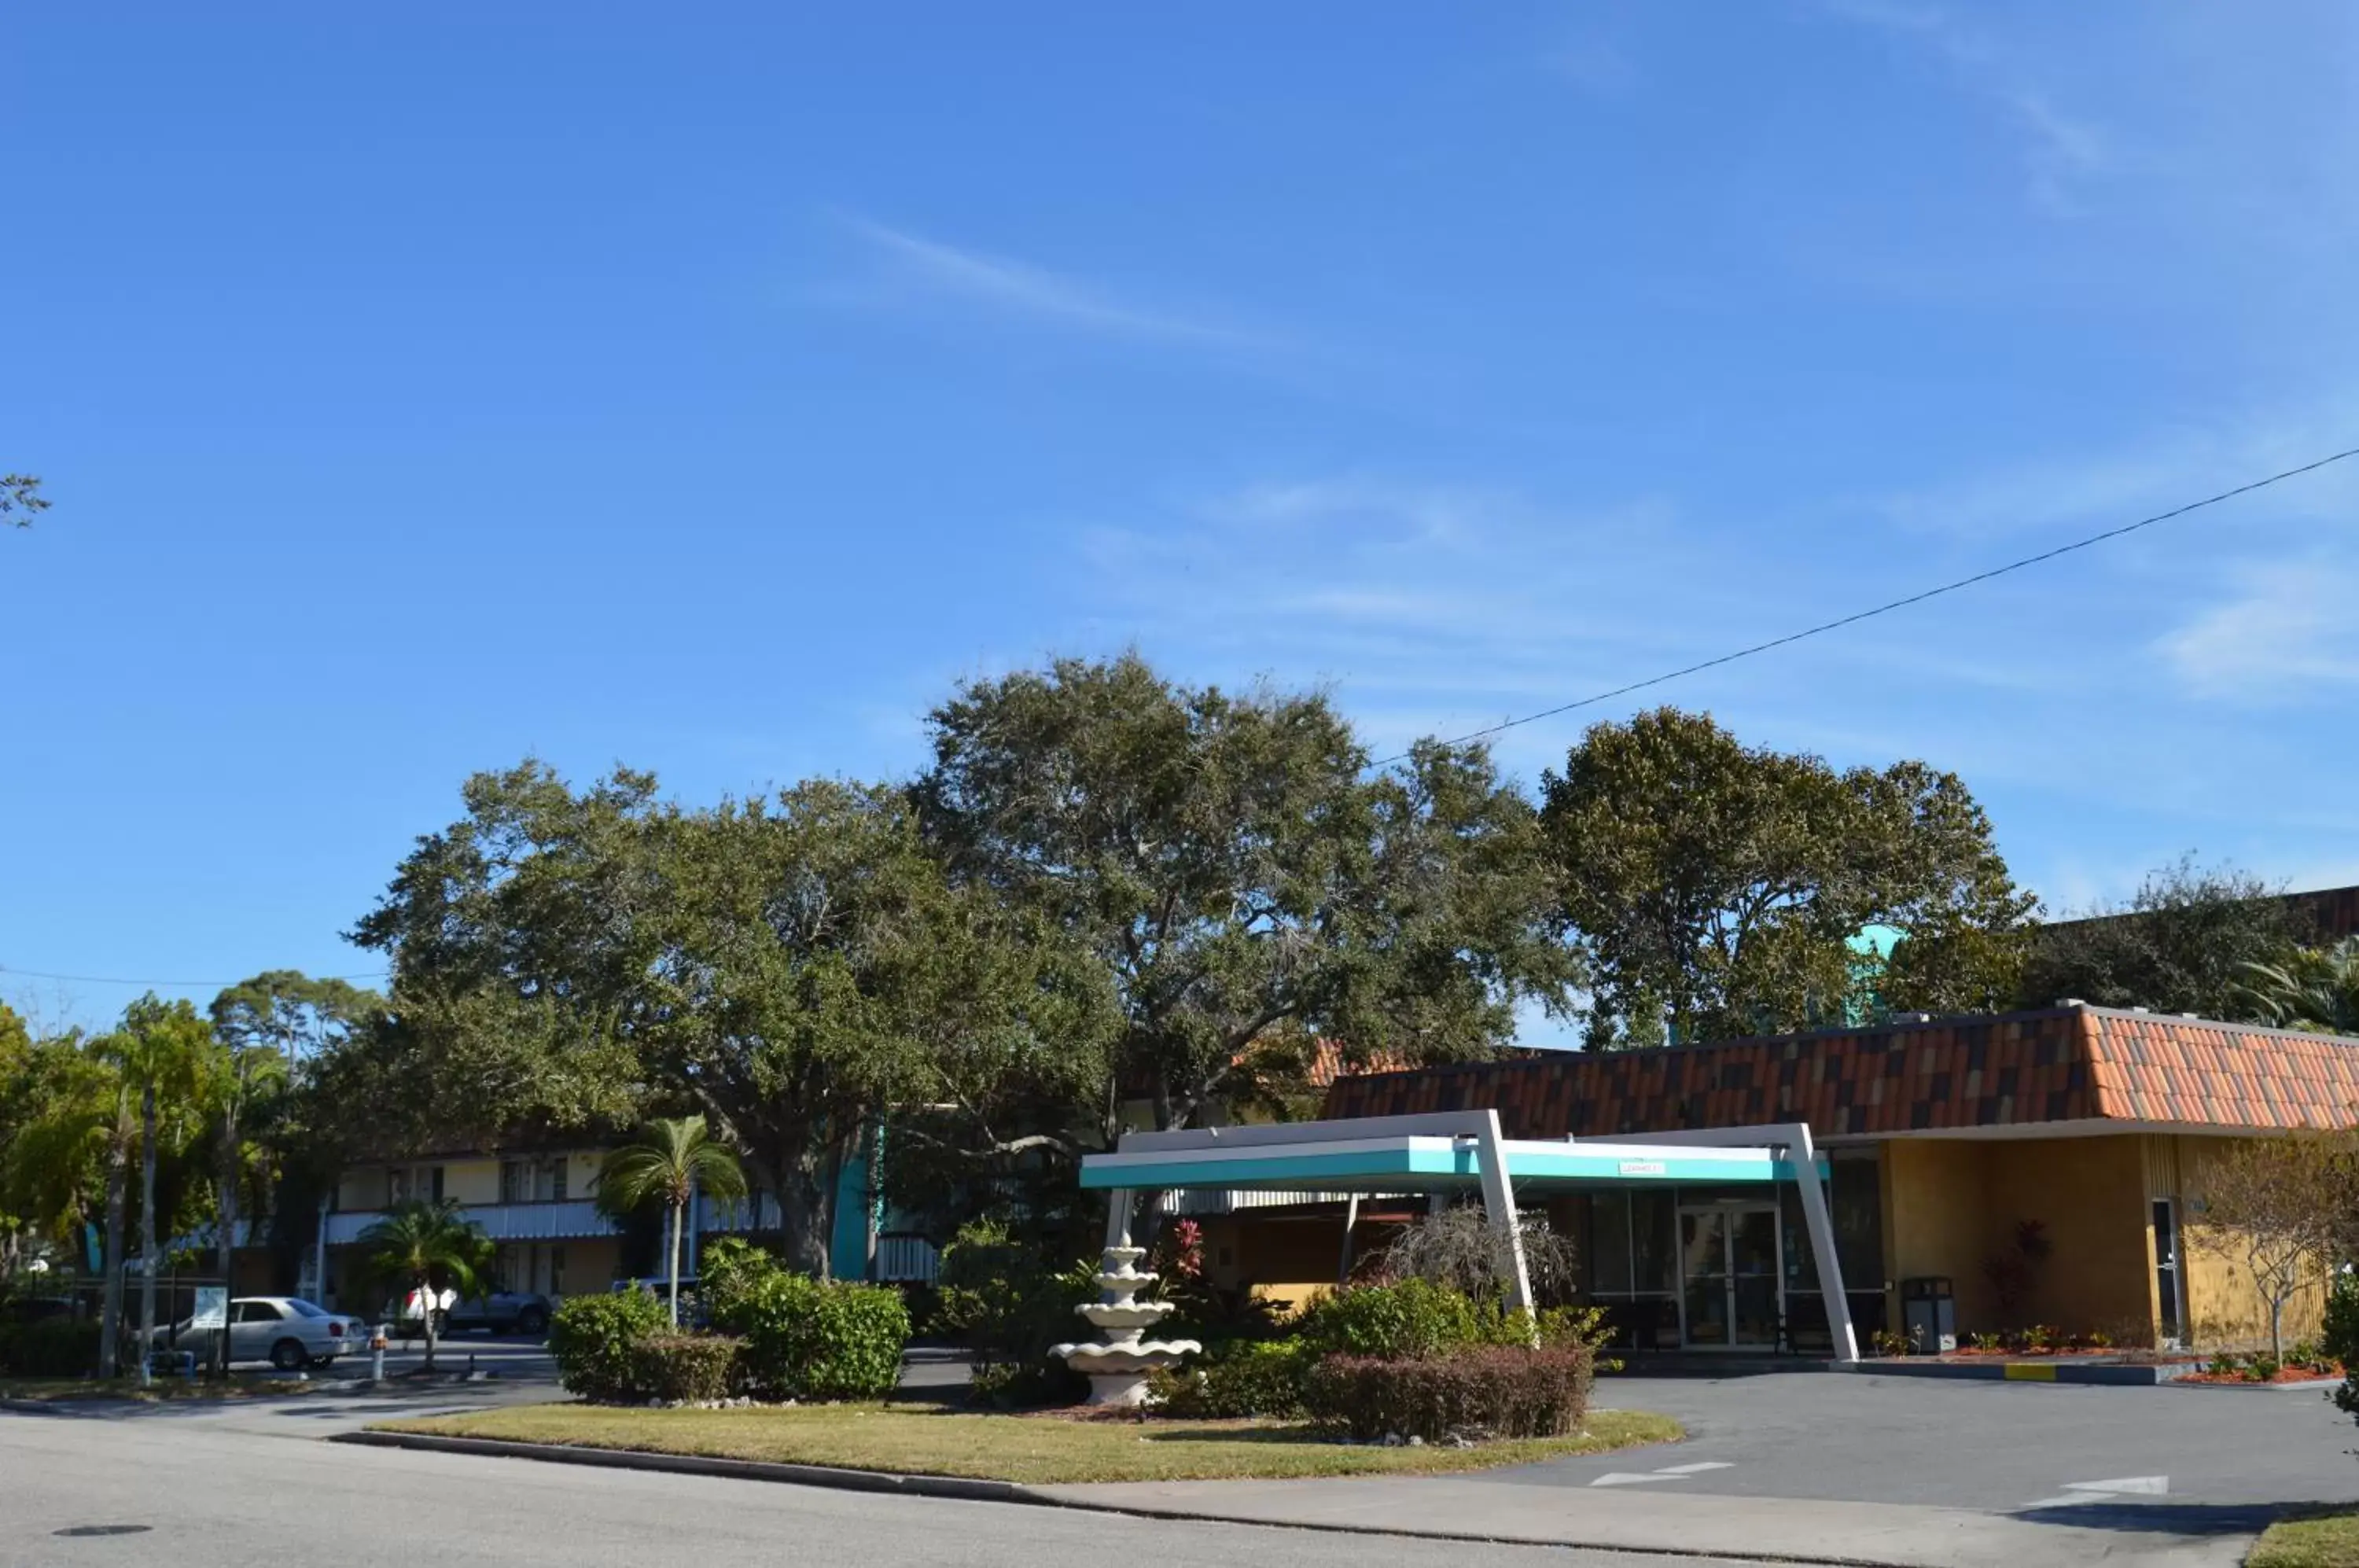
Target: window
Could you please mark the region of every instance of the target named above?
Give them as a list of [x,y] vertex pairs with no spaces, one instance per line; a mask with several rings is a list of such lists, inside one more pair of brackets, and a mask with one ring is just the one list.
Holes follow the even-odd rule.
[[256,1301],[245,1301],[234,1303],[233,1322],[240,1323],[274,1323],[280,1321],[281,1315],[277,1306],[271,1302]]
[[1590,1290],[1597,1294],[1622,1295],[1631,1291],[1630,1193],[1620,1191],[1590,1193],[1591,1214],[1589,1249],[1591,1262]]
[[1676,1247],[1677,1196],[1673,1191],[1655,1187],[1631,1193],[1634,1290],[1640,1293],[1669,1294],[1677,1290]]
[[568,1188],[568,1160],[562,1156],[548,1159],[513,1159],[501,1161],[501,1203],[564,1202]]
[[393,1167],[387,1171],[387,1206],[395,1206],[409,1201],[441,1202],[444,1192],[444,1168],[439,1165],[430,1166]]
[[324,1319],[330,1315],[324,1310],[307,1301],[298,1299],[288,1301],[288,1306],[295,1315],[309,1319]]

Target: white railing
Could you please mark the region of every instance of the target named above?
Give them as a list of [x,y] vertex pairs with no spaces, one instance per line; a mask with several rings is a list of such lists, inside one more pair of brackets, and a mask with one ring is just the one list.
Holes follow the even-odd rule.
[[[619,1234],[614,1223],[598,1212],[593,1201],[584,1199],[558,1202],[462,1205],[462,1216],[481,1226],[491,1240],[506,1242],[572,1239]],[[384,1216],[380,1212],[339,1212],[327,1216],[327,1243],[332,1247],[355,1242],[369,1225]]]
[[924,1236],[903,1234],[881,1234],[876,1236],[872,1278],[878,1283],[932,1283],[939,1269],[939,1251]]
[[[1223,1215],[1247,1209],[1344,1203],[1352,1193],[1307,1191],[1233,1191],[1211,1188],[1165,1190],[1157,1200],[1158,1212],[1177,1216]],[[1360,1193],[1363,1203],[1393,1194]]]

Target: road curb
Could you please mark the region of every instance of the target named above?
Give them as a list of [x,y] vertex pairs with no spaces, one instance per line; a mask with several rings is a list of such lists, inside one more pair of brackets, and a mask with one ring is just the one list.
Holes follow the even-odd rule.
[[1429,1529],[1414,1530],[1324,1520],[1290,1520],[1197,1508],[1093,1501],[1009,1482],[903,1474],[778,1462],[766,1462],[363,1429],[330,1436],[331,1443],[830,1487],[839,1489],[1029,1506],[1176,1522],[1210,1523],[1420,1541],[1575,1550],[1731,1563],[1807,1564],[1811,1568],[1913,1568],[1891,1560],[1822,1553],[1700,1552],[1692,1548]]
[[2029,1363],[1910,1361],[1896,1360],[1838,1364],[1836,1370],[1854,1375],[1964,1380],[1984,1380],[2103,1386],[2156,1387],[2172,1383],[2201,1368],[2195,1363],[2080,1365],[2060,1362]]
[[365,1446],[397,1448],[712,1476],[960,1499],[1062,1506],[1060,1501],[1014,1483],[959,1477],[918,1475],[830,1466],[531,1443],[364,1429],[332,1435],[325,1441]]

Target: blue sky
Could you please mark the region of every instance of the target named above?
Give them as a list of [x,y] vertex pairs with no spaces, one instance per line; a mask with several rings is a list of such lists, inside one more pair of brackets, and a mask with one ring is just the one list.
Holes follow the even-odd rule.
[[[370,970],[341,940],[414,836],[449,820],[462,775],[536,752],[581,776],[627,759],[694,800],[819,773],[898,775],[921,760],[921,713],[959,678],[1133,642],[1180,678],[1329,685],[1378,748],[1559,702],[2007,559],[2359,441],[2350,258],[2359,239],[2359,11],[2323,2],[2248,15],[2199,3],[2071,6],[1769,0],[1751,5],[990,7],[258,6],[21,9],[6,25],[0,147],[10,201],[0,465],[44,474],[55,510],[1,546],[0,994],[53,1018],[104,1019],[130,992],[24,972],[216,982],[268,966]],[[1970,780],[2020,877],[2060,908],[2115,895],[2188,848],[2304,886],[2359,880],[2358,463],[1930,606],[1664,689],[1756,740],[1865,763],[1919,755]],[[1578,732],[1566,719],[1504,736],[1504,760],[1532,779]]]

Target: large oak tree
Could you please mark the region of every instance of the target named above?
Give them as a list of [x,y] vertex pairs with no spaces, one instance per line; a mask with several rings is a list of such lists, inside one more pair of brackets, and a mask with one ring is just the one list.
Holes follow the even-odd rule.
[[837,1174],[867,1125],[909,1101],[983,1105],[1015,1084],[1087,1062],[1102,1034],[1087,974],[1062,960],[1063,945],[1022,929],[986,892],[951,887],[919,840],[907,799],[896,790],[823,780],[701,811],[659,801],[653,776],[622,770],[577,793],[543,765],[530,764],[469,782],[466,817],[421,841],[354,938],[392,959],[394,985],[385,1021],[336,1068],[355,1087],[400,1110],[409,1134],[493,1143],[524,1129],[611,1129],[679,1109],[704,1113],[780,1205],[788,1260],[824,1272]]
[[[1563,914],[1593,967],[1588,1034],[1593,1046],[1655,1045],[1840,1024],[1870,1008],[1962,1011],[2004,1005],[2015,984],[2031,897],[2016,887],[1993,843],[1988,820],[1959,779],[1918,761],[1838,770],[1817,757],[1746,746],[1709,717],[1666,708],[1592,728],[1569,754],[1563,773],[1545,776],[1543,815]],[[1897,930],[1899,941],[1882,963],[1862,953],[1854,938],[1877,926]]]
[[1257,1094],[1318,1036],[1333,1038],[1360,1058],[1419,1061],[1479,1057],[1513,1038],[1518,1005],[1567,1006],[1577,960],[1556,937],[1531,805],[1500,779],[1483,750],[1421,744],[1400,767],[1376,772],[1351,727],[1321,695],[1180,687],[1130,654],[1107,661],[1075,660],[967,685],[931,715],[935,764],[915,788],[929,834],[959,880],[1041,915],[1091,953],[1112,985],[1120,1028],[1094,1102],[1100,1139],[1118,1132],[1125,1101],[1145,1101],[1158,1128],[1192,1127],[1222,1103]]

